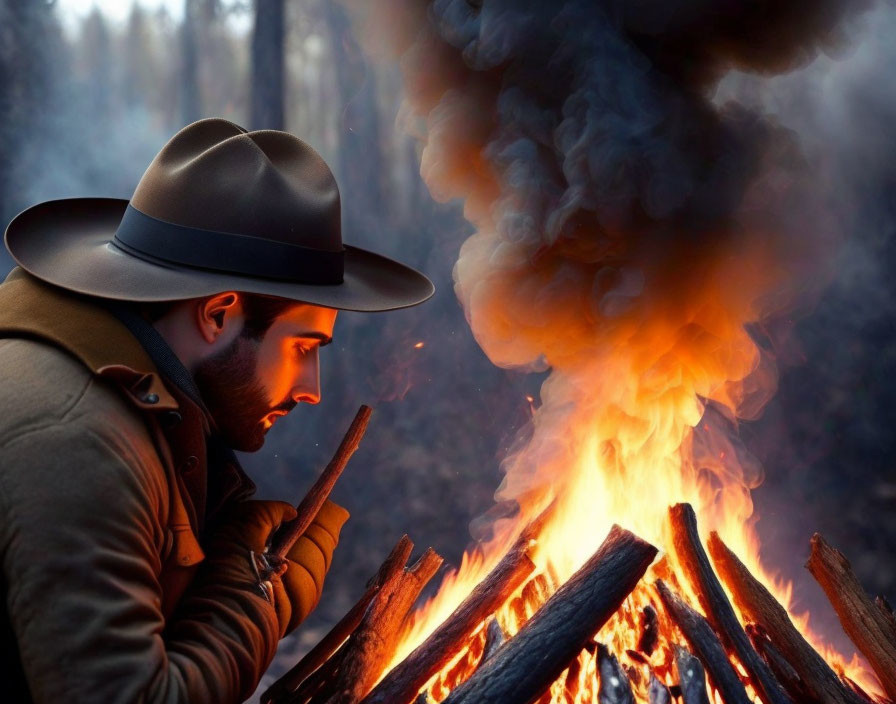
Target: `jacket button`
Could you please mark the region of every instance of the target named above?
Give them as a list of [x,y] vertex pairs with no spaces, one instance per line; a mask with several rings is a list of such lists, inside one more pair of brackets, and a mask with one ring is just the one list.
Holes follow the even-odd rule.
[[169,411],[164,414],[163,418],[163,422],[166,427],[171,428],[179,424],[182,420],[182,416],[179,412],[175,411]]
[[181,467],[181,472],[189,472],[193,470],[197,467],[198,463],[198,458],[195,456],[189,456],[184,462]]
[[159,398],[158,394],[154,393],[149,393],[142,397],[142,401],[149,404],[154,404],[158,402]]

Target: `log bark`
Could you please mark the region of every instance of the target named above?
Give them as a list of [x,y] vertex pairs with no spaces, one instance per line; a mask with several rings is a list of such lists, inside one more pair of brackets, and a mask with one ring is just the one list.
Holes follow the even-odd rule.
[[773,596],[748,570],[732,551],[728,549],[718,535],[712,532],[708,542],[708,548],[720,576],[732,592],[735,602],[745,617],[761,625],[780,652],[796,672],[809,694],[816,699],[833,704],[862,704],[861,700],[847,687],[819,654],[808,643],[793,624],[786,611]]
[[598,647],[598,669],[600,676],[600,681],[598,693],[598,704],[635,704],[635,700],[627,674],[620,665],[617,658],[601,643]]
[[413,544],[405,534],[398,542],[377,572],[368,583],[364,594],[342,619],[290,670],[273,684],[261,696],[261,704],[268,704],[278,699],[286,693],[294,690],[307,678],[327,661],[356,629],[360,624],[370,604],[386,582],[395,577],[403,568],[410,556]]
[[891,625],[881,609],[871,601],[853,572],[847,559],[838,551],[829,545],[818,533],[811,540],[811,552],[806,566],[824,590],[832,604],[846,633],[866,658],[880,681],[888,697],[896,701],[896,641],[893,637]]
[[765,704],[793,704],[764,661],[753,648],[712,568],[700,541],[695,513],[689,504],[678,504],[669,509],[675,552],[697,595],[702,609],[727,648],[734,653],[750,676],[751,681]]
[[402,624],[422,589],[440,567],[442,560],[430,547],[414,565],[383,585],[381,597],[375,600],[350,641],[351,649],[340,669],[332,688],[333,694],[326,700],[328,704],[356,704],[361,701],[377,681],[393,657],[398,645]]
[[682,598],[670,590],[662,580],[656,580],[655,586],[666,611],[671,619],[677,626],[705,668],[714,686],[726,704],[753,704],[738,676],[734,670],[718,637],[706,619],[684,602]]
[[678,674],[682,700],[684,704],[709,704],[704,668],[701,662],[685,648],[675,644],[673,647]]
[[529,556],[529,552],[543,525],[543,518],[539,517],[523,530],[510,550],[487,576],[437,629],[402,662],[392,669],[365,699],[363,704],[406,704],[412,701],[417,692],[464,647],[477,627],[506,602],[531,574],[535,567]]
[[896,615],[885,596],[879,595],[875,599],[875,604],[883,615],[885,620],[889,625],[891,630],[892,638],[896,641]]
[[656,555],[657,549],[615,525],[596,554],[553,595],[525,626],[467,681],[459,686],[445,699],[444,704],[504,704],[510,702],[525,704],[537,700],[569,665],[585,645],[618,608],[640,579]]
[[284,524],[275,534],[269,552],[281,558],[285,557],[296,541],[309,527],[325,502],[348,462],[358,447],[367,427],[372,411],[370,407],[362,404],[332,459],[305,497],[298,505],[296,518]]

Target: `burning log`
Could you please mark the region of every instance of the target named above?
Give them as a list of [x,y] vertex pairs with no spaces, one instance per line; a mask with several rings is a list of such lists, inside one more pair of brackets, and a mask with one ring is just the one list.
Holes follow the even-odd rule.
[[402,623],[424,586],[434,575],[442,563],[442,558],[429,548],[413,567],[394,576],[383,585],[379,598],[374,601],[358,628],[344,647],[350,646],[351,654],[344,657],[332,688],[335,693],[326,700],[327,704],[356,704],[369,692],[395,653]]
[[704,669],[701,662],[686,649],[678,645],[674,645],[673,647],[679,678],[679,685],[684,704],[709,704]]
[[846,633],[866,658],[879,679],[887,695],[896,701],[896,640],[891,622],[880,608],[871,601],[852,571],[848,560],[838,551],[830,546],[818,533],[811,540],[811,553],[806,566],[824,590],[832,604]]
[[757,624],[748,624],[746,628],[747,633],[754,647],[768,664],[778,680],[797,704],[819,704],[819,700],[811,694],[797,672],[772,642],[764,628]]
[[620,665],[617,658],[609,651],[605,645],[601,644],[598,647],[598,669],[600,676],[600,684],[598,694],[598,704],[635,704],[634,695],[632,691],[628,676]]
[[767,665],[753,648],[712,568],[700,541],[695,514],[690,504],[678,504],[669,509],[675,551],[698,597],[700,604],[712,625],[729,650],[733,651],[750,676],[751,681],[765,704],[792,704],[790,697],[785,693]]
[[760,624],[797,674],[804,687],[814,699],[835,704],[859,704],[862,700],[843,684],[837,675],[817,652],[810,646],[792,623],[786,611],[771,594],[749,571],[737,557],[723,542],[714,531],[709,537],[708,548],[721,577],[728,586],[738,607],[746,617]]
[[282,525],[275,535],[269,552],[281,558],[285,556],[296,541],[309,527],[325,502],[350,459],[358,447],[367,427],[372,411],[370,407],[362,404],[333,458],[297,508],[297,516],[292,520]]
[[596,554],[551,597],[523,628],[468,680],[459,686],[444,700],[444,704],[495,704],[509,702],[531,702],[541,696],[578,655],[584,646],[619,607],[641,578],[656,555],[657,549],[615,525]]
[[651,673],[648,689],[648,704],[671,704],[671,693],[668,687],[658,680],[655,675]]
[[365,699],[363,704],[405,704],[411,701],[423,685],[461,650],[475,629],[501,606],[518,589],[534,570],[535,566],[528,554],[552,507],[550,507],[523,530],[512,548],[489,574],[436,630],[401,663],[391,670]]
[[738,676],[734,670],[718,637],[706,619],[693,609],[679,596],[670,590],[662,580],[656,580],[655,586],[666,610],[670,617],[676,624],[707,670],[714,687],[718,690],[726,704],[752,704]]
[[402,569],[410,556],[413,544],[405,534],[395,546],[376,574],[369,582],[363,595],[342,619],[328,632],[326,636],[289,671],[261,695],[261,704],[267,704],[277,699],[282,695],[295,689],[314,672],[326,662],[358,627],[370,604],[385,584],[395,577]]

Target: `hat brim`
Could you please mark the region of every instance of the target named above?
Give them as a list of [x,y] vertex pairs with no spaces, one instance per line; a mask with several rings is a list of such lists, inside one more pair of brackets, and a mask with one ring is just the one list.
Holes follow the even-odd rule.
[[14,218],[5,232],[6,246],[17,263],[31,274],[51,284],[83,294],[105,298],[139,302],[157,302],[202,297],[229,290],[279,297],[336,309],[368,312],[392,310],[417,305],[434,294],[434,285],[425,275],[394,260],[357,247],[345,246],[344,274],[343,283],[336,285],[317,285],[251,277],[201,269],[164,265],[137,258],[116,247],[111,241],[128,204],[127,200],[106,198],[76,198],[48,201],[31,207]]

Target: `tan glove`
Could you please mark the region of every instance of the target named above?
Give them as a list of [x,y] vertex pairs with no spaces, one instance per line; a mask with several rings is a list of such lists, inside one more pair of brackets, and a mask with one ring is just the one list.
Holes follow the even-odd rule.
[[[281,637],[295,629],[317,605],[320,599],[325,577],[330,567],[333,553],[337,545],[342,526],[349,517],[348,510],[328,500],[324,504],[312,523],[287,554],[287,570],[272,581],[275,592],[275,602],[282,631]],[[280,590],[284,591],[287,598],[280,598]]]
[[330,501],[325,502],[315,519],[289,552],[282,565],[275,565],[275,572],[268,574],[264,573],[264,561],[259,559],[272,535],[281,524],[295,517],[295,508],[285,502],[252,500],[240,503],[221,523],[210,542],[209,558],[217,563],[225,578],[233,580],[245,580],[248,586],[272,602],[277,615],[281,638],[295,628],[313,609],[320,599],[325,575],[329,568],[342,526],[349,516],[345,509]]

